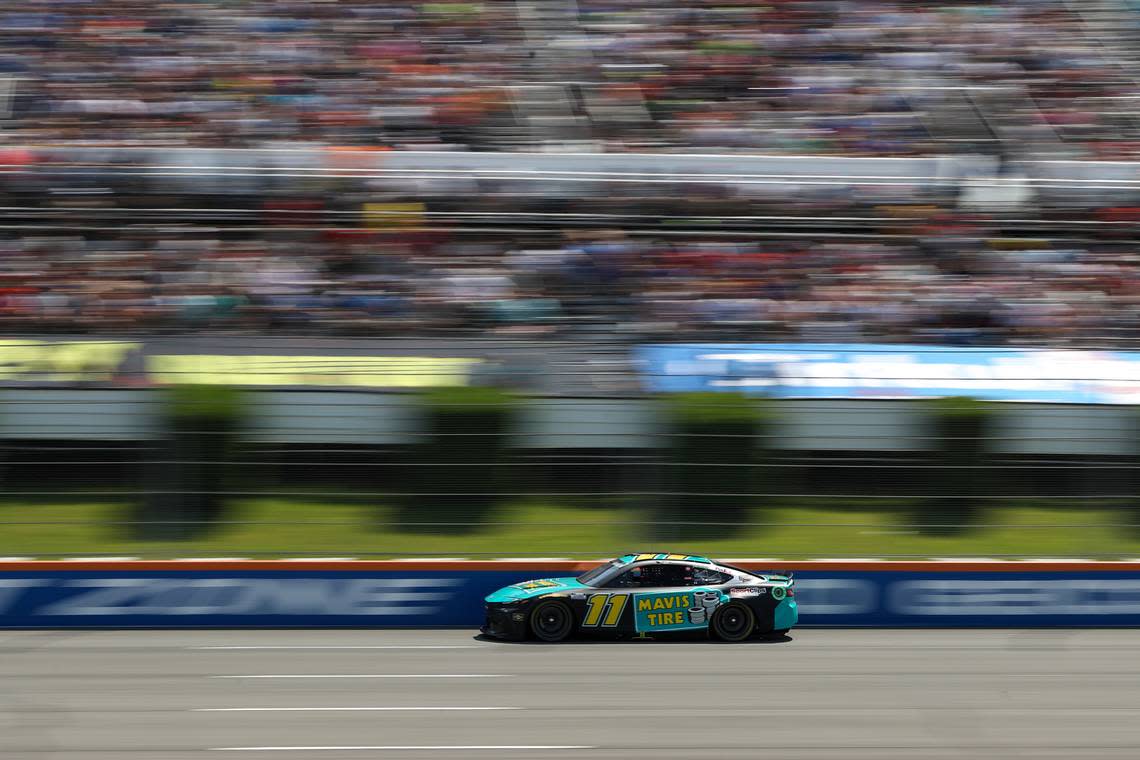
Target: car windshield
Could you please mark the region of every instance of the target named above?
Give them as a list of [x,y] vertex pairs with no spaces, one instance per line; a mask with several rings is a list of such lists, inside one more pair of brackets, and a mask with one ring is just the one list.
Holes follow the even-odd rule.
[[617,567],[622,566],[622,564],[616,560],[612,560],[591,570],[578,577],[577,581],[585,585],[595,585],[593,581],[611,569]]

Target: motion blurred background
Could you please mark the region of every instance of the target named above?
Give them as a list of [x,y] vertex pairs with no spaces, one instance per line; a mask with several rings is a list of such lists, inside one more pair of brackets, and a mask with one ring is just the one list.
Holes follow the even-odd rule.
[[1140,551],[1139,419],[1140,327],[1138,55],[1140,11],[1131,0],[973,2],[752,0],[210,1],[167,3],[28,0],[0,15],[0,438],[0,556],[598,557],[650,544],[733,557],[1136,557]]

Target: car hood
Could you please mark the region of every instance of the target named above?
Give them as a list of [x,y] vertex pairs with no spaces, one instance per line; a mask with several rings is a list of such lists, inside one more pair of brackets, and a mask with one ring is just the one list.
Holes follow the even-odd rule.
[[559,578],[543,579],[528,581],[504,587],[485,597],[486,602],[500,603],[524,600],[552,593],[571,591],[589,588],[571,576],[567,578]]

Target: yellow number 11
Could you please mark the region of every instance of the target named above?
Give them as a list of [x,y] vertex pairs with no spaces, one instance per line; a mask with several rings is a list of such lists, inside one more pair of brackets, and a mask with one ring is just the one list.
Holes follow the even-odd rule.
[[582,623],[582,627],[594,627],[598,625],[604,611],[609,606],[601,625],[605,627],[613,627],[617,625],[628,599],[628,594],[593,594],[587,600],[587,613]]

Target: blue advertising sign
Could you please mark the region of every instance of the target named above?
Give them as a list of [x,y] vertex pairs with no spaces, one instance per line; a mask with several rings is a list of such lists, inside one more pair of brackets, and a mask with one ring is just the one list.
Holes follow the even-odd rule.
[[1074,350],[978,348],[877,344],[762,343],[758,344],[658,344],[638,346],[635,354],[646,390],[662,392],[731,391],[778,397],[835,398],[910,398],[969,396],[988,400],[1057,403],[1140,403],[1140,352]]
[[242,571],[133,571],[0,573],[0,627],[178,627],[312,626],[319,627],[413,627],[469,625],[483,615],[482,586],[504,585],[526,579],[518,573],[483,573],[474,591],[472,573],[438,572]]
[[[483,597],[501,587],[543,575],[542,571],[510,570],[381,571],[245,571],[0,571],[0,628],[374,627],[379,628],[446,626],[476,628],[483,622]],[[820,569],[796,573],[796,590],[802,625],[889,627],[1083,627],[1140,626],[1140,567],[1135,571],[893,571],[886,569],[846,571]],[[643,595],[636,599],[639,631],[695,628],[705,606],[687,594]]]
[[802,624],[885,627],[1095,627],[1140,625],[1140,573],[1120,572],[906,572],[806,572],[797,574],[797,596]]

